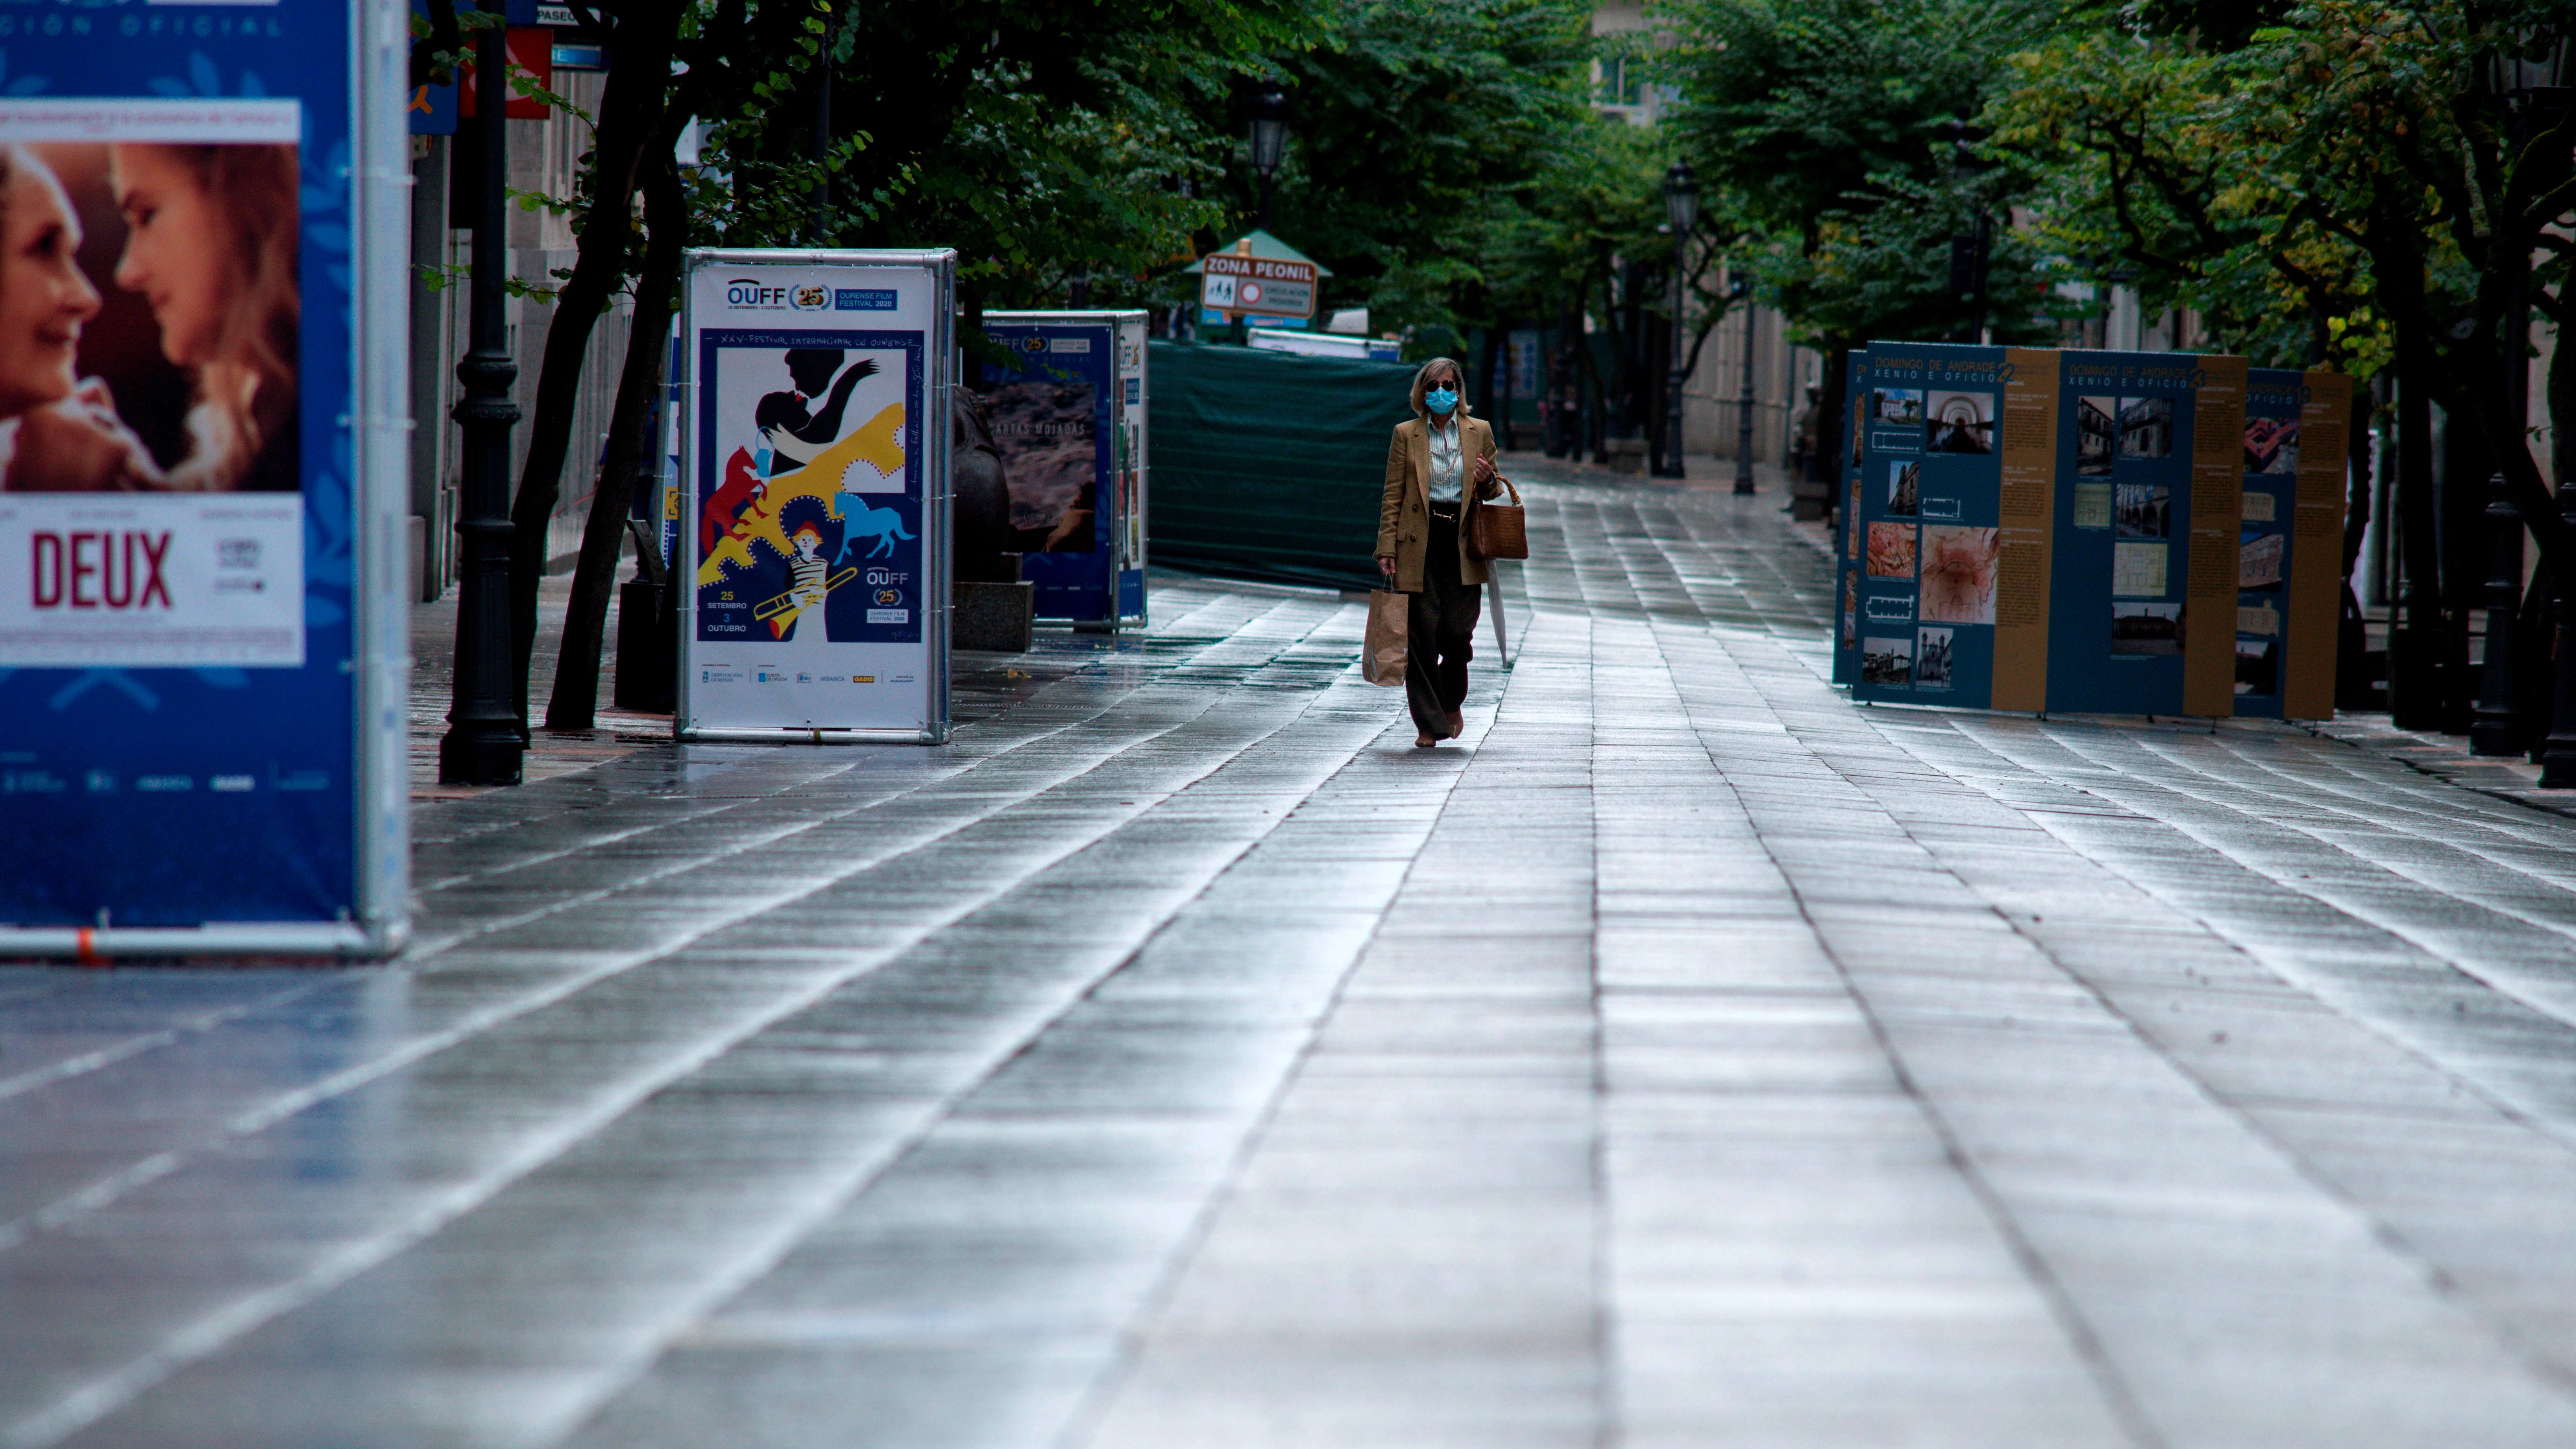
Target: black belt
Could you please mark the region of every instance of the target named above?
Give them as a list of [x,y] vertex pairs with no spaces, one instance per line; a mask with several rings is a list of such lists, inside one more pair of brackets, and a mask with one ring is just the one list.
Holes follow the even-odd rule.
[[1457,521],[1461,515],[1462,503],[1457,501],[1442,501],[1434,500],[1429,503],[1429,510],[1432,517],[1449,521]]

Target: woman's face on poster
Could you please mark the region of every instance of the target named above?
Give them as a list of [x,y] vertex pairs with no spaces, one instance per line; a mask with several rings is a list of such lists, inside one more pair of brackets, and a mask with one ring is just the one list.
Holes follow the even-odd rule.
[[74,362],[83,324],[100,310],[101,299],[74,262],[82,238],[78,222],[53,173],[22,150],[7,156],[8,181],[0,191],[0,418],[67,397],[75,386]]
[[192,366],[212,358],[223,317],[221,221],[194,172],[167,148],[145,145],[118,145],[111,150],[115,192],[129,232],[113,277],[119,286],[144,295],[160,328],[162,351],[175,365]]

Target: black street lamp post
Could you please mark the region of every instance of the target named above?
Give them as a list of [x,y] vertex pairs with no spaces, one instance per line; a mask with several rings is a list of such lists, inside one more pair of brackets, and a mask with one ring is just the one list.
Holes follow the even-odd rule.
[[1667,171],[1664,183],[1667,217],[1673,237],[1671,343],[1668,364],[1668,390],[1660,476],[1679,479],[1686,476],[1682,425],[1686,316],[1686,277],[1689,245],[1699,211],[1700,189],[1688,164],[1676,160]]
[[1729,293],[1743,319],[1743,347],[1739,401],[1739,421],[1733,494],[1749,496],[1756,492],[1752,446],[1755,407],[1754,348],[1756,335],[1750,278],[1739,275],[1730,279]]
[[1255,98],[1251,110],[1250,142],[1252,163],[1260,178],[1260,225],[1266,232],[1273,223],[1273,177],[1284,158],[1290,114],[1289,97],[1283,88],[1275,84],[1266,84]]
[[507,61],[504,30],[497,25],[477,32],[475,78],[480,171],[471,258],[469,350],[457,367],[464,393],[453,414],[463,433],[458,624],[453,657],[453,702],[440,748],[440,781],[447,784],[516,785],[522,778],[520,714],[510,697],[513,674],[508,602],[510,430],[521,414],[510,396],[517,369],[507,348],[504,312]]
[[[1969,317],[1962,341],[1972,345],[1983,344],[1989,264],[1992,241],[1992,220],[1980,201],[1975,210],[1972,231],[1951,238],[1951,287],[1955,296],[1969,307]],[[1936,132],[1953,144],[1953,177],[1964,186],[1986,169],[1986,163],[1975,155],[1972,143],[1985,137],[1986,132],[1961,118],[1943,122]]]

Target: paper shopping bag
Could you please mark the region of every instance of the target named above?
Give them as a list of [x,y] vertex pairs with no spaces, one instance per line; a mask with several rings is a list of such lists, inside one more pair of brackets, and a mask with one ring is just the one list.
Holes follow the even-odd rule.
[[1363,679],[1380,686],[1402,686],[1408,663],[1408,630],[1409,594],[1380,590],[1372,592],[1362,662]]

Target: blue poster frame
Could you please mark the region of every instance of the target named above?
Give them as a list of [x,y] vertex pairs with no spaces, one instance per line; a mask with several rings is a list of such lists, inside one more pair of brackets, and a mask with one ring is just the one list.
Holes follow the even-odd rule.
[[404,319],[409,226],[403,79],[408,43],[401,0],[303,0],[176,7],[55,1],[0,10],[0,108],[0,139],[48,139],[46,107],[137,116],[135,140],[153,139],[151,117],[293,103],[298,195],[292,482],[301,506],[300,661],[153,667],[111,660],[0,669],[0,957],[375,956],[398,950],[408,935],[407,635],[408,354]]
[[[1148,314],[1140,310],[990,311],[983,318],[985,338],[1001,345],[1013,366],[987,358],[980,371],[983,391],[1054,372],[1095,386],[1092,550],[1022,553],[1021,577],[1033,585],[1035,617],[1100,630],[1145,623],[1147,615],[1144,563],[1149,417],[1144,341]],[[1080,351],[1058,350],[1057,340],[1078,344]]]
[[[1856,607],[1857,657],[1851,679],[1856,699],[1985,709],[1993,696],[1995,625],[1991,602],[1980,618],[1958,615],[1925,618],[1922,579],[1937,534],[1947,530],[1980,535],[1990,544],[2000,525],[2000,405],[2012,370],[2003,347],[1956,344],[1900,344],[1877,342],[1854,356],[1850,386],[1859,406],[1860,457],[1853,522],[1862,565],[1848,597]],[[1931,408],[1942,398],[1983,398],[1982,448],[1959,452],[1942,444],[1943,421]],[[1903,541],[1903,571],[1882,568],[1881,532]]]

